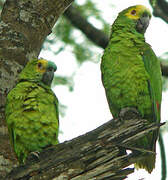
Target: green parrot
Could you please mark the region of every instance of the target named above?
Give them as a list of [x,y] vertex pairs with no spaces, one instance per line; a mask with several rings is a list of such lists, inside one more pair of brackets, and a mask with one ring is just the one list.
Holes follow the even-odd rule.
[[59,119],[58,106],[58,102],[57,98],[51,89],[51,85],[54,75],[57,68],[53,62],[42,59],[34,59],[30,60],[22,71],[19,76],[19,81],[16,86],[8,93],[5,111],[6,117],[6,121],[8,128],[11,143],[18,159],[21,164],[25,163],[27,157],[29,153],[34,152],[39,152],[45,147],[50,145],[54,145],[58,144]]
[[[162,93],[162,88],[161,73],[160,64],[157,58],[150,45],[145,42],[144,34],[149,24],[151,17],[151,13],[145,6],[141,5],[137,5],[128,8],[119,13],[119,14],[112,26],[112,30],[109,42],[106,48],[102,57],[101,68],[102,78],[102,82],[104,86],[108,103],[111,112],[114,118],[118,118],[121,109],[128,107],[132,108],[136,108],[142,117],[143,118],[147,119],[149,123],[156,122],[160,123],[160,113]],[[156,142],[158,135],[158,131],[154,131],[156,132],[151,132],[137,142],[136,143],[136,147],[156,152]],[[150,155],[146,156],[142,159],[137,161],[135,165],[136,169],[142,168],[151,173],[155,166],[156,155],[151,153]]]

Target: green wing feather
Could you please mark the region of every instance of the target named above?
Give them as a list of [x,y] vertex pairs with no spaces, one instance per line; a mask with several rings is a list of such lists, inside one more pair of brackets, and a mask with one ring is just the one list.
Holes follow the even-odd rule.
[[[146,42],[144,49],[144,53],[143,51],[142,56],[144,64],[146,70],[149,75],[148,86],[150,96],[152,104],[152,111],[151,118],[147,119],[150,121],[156,122],[159,123],[160,121],[160,111],[161,107],[162,91],[162,85],[161,74],[160,63],[158,59],[153,51],[150,46]],[[136,168],[143,168],[147,170],[148,172],[152,172],[152,171],[155,166],[155,162],[156,156],[151,154],[147,157],[137,162],[135,165]],[[158,136],[159,130],[150,133],[141,141],[145,141],[145,138],[146,138],[146,142],[151,143],[149,144],[151,151],[156,152],[156,143]]]
[[161,72],[160,63],[158,59],[153,51],[150,46],[146,42],[146,46],[143,55],[143,59],[146,71],[148,72],[150,79],[150,93],[153,104],[154,107],[153,107],[156,118],[156,120],[159,124],[160,120],[160,111],[161,107],[162,91],[162,85]]

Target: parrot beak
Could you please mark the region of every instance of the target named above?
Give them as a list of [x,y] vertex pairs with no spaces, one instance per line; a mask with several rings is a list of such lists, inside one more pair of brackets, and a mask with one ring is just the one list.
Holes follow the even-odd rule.
[[50,86],[54,77],[54,75],[55,69],[54,69],[50,67],[51,68],[47,68],[47,71],[43,74],[43,78],[42,79],[43,83],[49,86]]
[[136,28],[139,33],[145,33],[146,30],[149,24],[150,18],[150,16],[146,14],[145,14],[139,19],[138,19],[137,23]]

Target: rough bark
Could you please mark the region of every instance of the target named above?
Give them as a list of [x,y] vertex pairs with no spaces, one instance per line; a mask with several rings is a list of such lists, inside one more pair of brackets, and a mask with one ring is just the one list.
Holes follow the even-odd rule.
[[149,0],[150,3],[153,9],[153,15],[160,18],[167,23],[168,23],[168,2],[167,2],[164,0]]
[[[105,33],[100,30],[96,28],[91,24],[83,17],[81,16],[79,11],[73,6],[71,6],[64,12],[64,16],[70,21],[73,26],[81,30],[89,40],[91,40],[93,43],[102,48],[105,49],[108,43],[109,39],[109,38]],[[162,63],[161,64],[162,75],[168,77],[168,66],[167,66]],[[155,6],[155,8],[158,12],[159,11],[158,6]],[[167,11],[166,17],[164,17],[168,19],[168,13]],[[156,16],[155,12],[154,15]],[[159,17],[163,18],[160,16],[159,16]]]
[[[79,180],[91,180],[95,179],[99,180],[103,179],[114,180],[120,180],[126,178],[128,174],[133,173],[135,168],[128,168],[128,166],[134,163],[139,159],[153,152],[142,149],[135,148],[134,143],[140,138],[149,132],[157,129],[161,125],[153,123],[148,125],[147,121],[138,117],[133,113],[129,110],[124,112],[124,118],[118,119],[114,119],[108,122],[94,130],[84,135],[78,137],[74,139],[57,145],[52,147],[47,148],[39,154],[39,159],[35,159],[32,157],[30,157],[25,166],[21,166],[14,169],[4,180],[20,180],[18,179],[27,180],[42,180],[55,179],[60,180],[64,179]],[[126,150],[136,150],[136,153],[131,151],[129,154],[124,153]]]
[[0,175],[4,175],[9,169],[5,166],[7,164],[12,166],[15,159],[10,148],[8,137],[7,129],[5,125],[4,108],[5,104],[6,96],[10,89],[15,86],[17,80],[17,76],[27,62],[29,58],[38,56],[42,45],[47,35],[51,33],[52,29],[58,18],[63,12],[71,3],[74,0],[31,0],[7,0],[4,4],[3,9],[1,14],[0,29],[0,150]]

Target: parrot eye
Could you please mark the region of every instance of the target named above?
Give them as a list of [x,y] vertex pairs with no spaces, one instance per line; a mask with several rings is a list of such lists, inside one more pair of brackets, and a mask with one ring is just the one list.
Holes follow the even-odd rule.
[[135,9],[131,11],[132,16],[133,15],[136,15],[136,10]]
[[41,61],[39,64],[38,62],[38,68],[41,69],[43,68],[42,65]]

